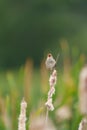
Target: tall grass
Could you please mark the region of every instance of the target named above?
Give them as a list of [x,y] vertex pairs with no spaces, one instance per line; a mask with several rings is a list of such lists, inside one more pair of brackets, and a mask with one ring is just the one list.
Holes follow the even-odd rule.
[[[47,93],[49,89],[48,76],[49,75],[45,68],[43,60],[40,69],[34,69],[32,60],[28,59],[23,67],[22,65],[19,70],[12,71],[12,70],[0,73],[0,130],[17,130],[18,128],[18,119],[20,111],[20,103],[23,97],[24,97],[27,102],[27,111],[26,116],[27,114],[26,129],[29,130],[34,130],[39,129],[43,130],[43,125],[41,125],[41,120],[43,123],[43,118],[45,118],[46,110],[44,104],[47,98]],[[63,67],[58,69],[58,80],[57,82],[55,95],[53,96],[53,100],[55,108],[55,110],[54,111],[49,113],[49,118],[48,125],[50,121],[53,126],[52,129],[63,130],[77,130],[81,119],[81,115],[78,108],[78,81],[79,73],[83,65],[84,65],[85,59],[83,55],[80,55],[80,56],[74,64],[72,64],[71,59],[68,53],[66,53],[66,44],[62,45],[63,59]],[[35,125],[35,127],[37,126],[37,128],[36,129],[31,127],[31,125],[34,121]],[[36,121],[38,121],[37,124],[36,124]],[[37,120],[41,119],[40,121]],[[63,114],[58,114],[61,113]]]

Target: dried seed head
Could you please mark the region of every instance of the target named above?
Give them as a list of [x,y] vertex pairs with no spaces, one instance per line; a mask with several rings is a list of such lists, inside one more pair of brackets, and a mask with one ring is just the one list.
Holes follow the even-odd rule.
[[83,118],[79,125],[79,126],[78,130],[87,130],[87,119],[85,118]]
[[58,71],[54,70],[49,79],[50,88],[51,87],[52,87],[56,85],[57,77],[57,72]]
[[23,99],[21,103],[21,107],[20,114],[18,119],[19,121],[18,126],[18,130],[26,130],[26,110],[27,104],[25,100]]
[[49,98],[47,102],[44,104],[46,105],[48,110],[53,111],[54,109],[54,107],[52,103],[52,98]]

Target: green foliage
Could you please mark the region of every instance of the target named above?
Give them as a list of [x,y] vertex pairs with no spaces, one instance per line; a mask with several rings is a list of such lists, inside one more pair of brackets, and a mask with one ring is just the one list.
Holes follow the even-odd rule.
[[[0,12],[1,16],[0,25],[0,67],[16,67],[21,65],[19,64],[24,64],[25,61],[27,57],[30,57],[34,59],[35,63],[35,65],[38,65],[43,56],[45,50],[47,49],[48,52],[49,48],[52,52],[60,50],[60,43],[59,41],[63,38],[67,39],[68,40],[70,45],[77,45],[81,50],[86,52],[86,45],[87,39],[86,35],[87,31],[87,20],[86,15],[87,9],[87,5],[85,0],[65,0],[67,1],[61,0],[56,1],[48,0],[34,0],[30,1],[26,0],[25,1],[21,0],[15,1],[11,0],[7,0],[7,2],[1,0],[0,3]],[[55,51],[54,50],[53,48],[56,48]]]
[[[25,101],[26,100],[28,105],[27,108],[27,120],[26,124],[27,130],[30,125],[30,120],[32,116],[32,114],[36,116],[37,117],[43,114],[47,114],[44,112],[46,111],[45,108],[44,104],[45,104],[47,98],[47,94],[49,87],[48,84],[46,84],[48,81],[46,74],[42,73],[44,74],[42,75],[39,70],[33,70],[31,74],[32,66],[30,65],[32,65],[31,61],[27,61],[30,63],[26,63],[25,67],[22,67],[18,70],[5,72],[1,72],[0,77],[0,102],[0,114],[2,115],[0,118],[0,128],[4,130],[6,130],[9,128],[9,130],[16,130],[18,127],[18,118],[20,111],[20,104],[23,97],[25,97]],[[72,64],[73,62],[69,64],[68,64],[67,59],[67,54],[62,54],[64,55],[63,60],[64,61],[66,61],[60,69],[58,69],[58,79],[56,87],[56,92],[54,96],[53,97],[53,103],[55,107],[55,109],[54,111],[49,113],[49,116],[57,129],[60,130],[77,130],[78,128],[79,123],[81,119],[81,116],[78,110],[78,79],[80,70],[84,63],[84,56],[80,56],[77,61],[76,64]],[[56,112],[58,110],[62,107],[68,105],[71,111],[72,115],[70,119],[59,120],[57,117]],[[2,116],[6,116],[6,117],[10,122],[12,127],[10,128],[6,123],[3,119]],[[44,73],[43,67],[41,67],[41,71],[43,71]],[[68,56],[68,60],[70,60],[69,54]],[[66,51],[64,52],[63,50],[63,53],[66,53]],[[68,66],[68,70],[67,67],[67,65]],[[46,87],[48,87],[48,88],[44,88]],[[43,81],[44,79],[44,83]]]

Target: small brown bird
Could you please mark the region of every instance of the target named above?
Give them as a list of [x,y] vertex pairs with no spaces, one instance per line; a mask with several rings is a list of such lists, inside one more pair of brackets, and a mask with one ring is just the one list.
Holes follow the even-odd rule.
[[52,71],[56,66],[59,56],[59,53],[57,56],[56,60],[54,59],[51,53],[50,52],[47,56],[46,63],[45,61],[46,68]]

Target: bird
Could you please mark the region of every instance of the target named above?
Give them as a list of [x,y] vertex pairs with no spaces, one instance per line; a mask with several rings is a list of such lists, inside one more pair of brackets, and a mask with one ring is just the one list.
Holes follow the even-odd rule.
[[54,69],[56,65],[56,61],[53,57],[51,53],[50,52],[47,56],[45,63],[47,69],[49,70],[53,70]]
[[47,56],[45,63],[47,69],[52,71],[53,70],[55,69],[59,56],[59,52],[56,59],[56,61],[54,58],[52,54],[50,52]]

